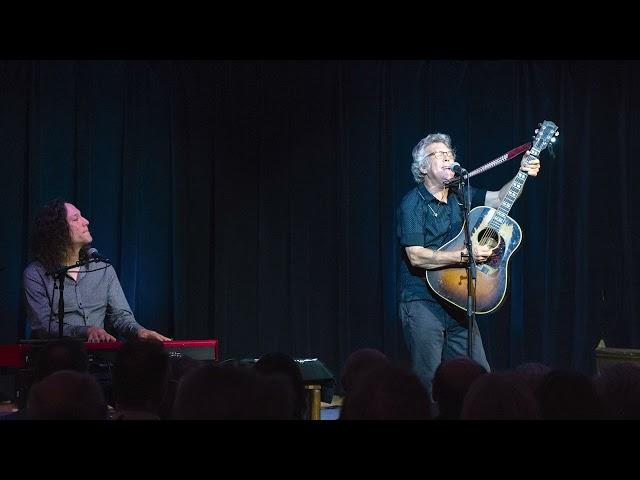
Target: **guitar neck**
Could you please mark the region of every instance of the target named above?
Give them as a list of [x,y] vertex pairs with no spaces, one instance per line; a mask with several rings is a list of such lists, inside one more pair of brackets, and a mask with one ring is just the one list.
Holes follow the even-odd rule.
[[528,175],[526,172],[519,171],[516,177],[512,183],[508,191],[489,224],[489,227],[497,231],[501,227],[514,203],[520,194],[527,179]]
[[[529,175],[521,170],[519,170],[507,193],[501,203],[489,224],[489,227],[497,231],[501,227],[514,203],[519,196]],[[531,155],[537,158],[540,154],[540,148],[532,147],[530,153]]]

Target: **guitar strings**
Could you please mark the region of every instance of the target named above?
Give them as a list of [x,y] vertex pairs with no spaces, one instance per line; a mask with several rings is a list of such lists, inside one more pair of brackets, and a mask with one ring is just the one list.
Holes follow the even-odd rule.
[[[480,245],[486,245],[490,238],[495,237],[498,239],[497,241],[499,245],[499,238],[500,238],[499,234],[497,230],[489,226],[488,225],[479,241]],[[499,210],[499,208],[495,210]],[[493,221],[493,216],[492,219]]]
[[[499,239],[500,237],[498,231],[491,227],[487,227],[484,232],[483,236],[479,241],[481,245],[485,245],[488,240],[490,236],[493,237],[495,233],[499,245]],[[530,151],[537,153],[537,155],[531,155],[526,155],[526,160],[528,164],[529,158],[532,156],[536,159],[538,157],[540,152],[533,147]],[[500,208],[496,209],[497,210]]]

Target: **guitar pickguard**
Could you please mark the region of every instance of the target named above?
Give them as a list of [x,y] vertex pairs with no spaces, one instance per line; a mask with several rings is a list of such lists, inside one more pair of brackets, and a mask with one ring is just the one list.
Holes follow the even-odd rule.
[[[498,233],[498,245],[493,248],[493,254],[484,262],[478,265],[479,270],[488,275],[496,275],[499,273],[501,265],[507,251],[507,245],[510,244],[513,237],[514,229],[512,224],[505,223],[501,227]],[[481,240],[485,234],[486,228],[475,230],[471,237],[479,244],[484,244]]]

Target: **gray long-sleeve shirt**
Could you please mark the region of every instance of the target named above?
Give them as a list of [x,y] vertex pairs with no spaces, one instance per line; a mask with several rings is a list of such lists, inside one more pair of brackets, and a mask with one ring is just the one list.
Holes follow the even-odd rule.
[[[112,326],[118,335],[126,337],[133,337],[141,327],[136,321],[122,289],[116,273],[112,266],[101,262],[81,266],[76,280],[67,275],[64,282],[64,314],[63,335],[86,338],[89,325],[105,329],[105,323]],[[59,290],[54,288],[54,279],[46,271],[40,262],[35,261],[28,265],[23,272],[23,284],[27,314],[34,337],[37,330],[39,334],[58,336],[58,316]]]

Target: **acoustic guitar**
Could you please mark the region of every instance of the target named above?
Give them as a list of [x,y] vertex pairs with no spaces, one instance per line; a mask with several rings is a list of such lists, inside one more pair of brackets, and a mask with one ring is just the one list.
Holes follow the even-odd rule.
[[[519,171],[508,192],[497,209],[485,206],[473,208],[469,213],[469,221],[472,244],[485,245],[494,250],[492,254],[485,262],[477,263],[475,314],[486,314],[494,311],[503,303],[508,285],[508,268],[510,257],[521,243],[522,233],[520,226],[508,214],[513,204],[518,197],[528,176],[527,172]],[[468,294],[467,269],[463,267],[444,267],[426,271],[426,280],[435,293],[452,304],[466,311]],[[545,120],[535,132],[536,133],[530,152],[536,157],[559,135],[558,128],[553,122]],[[458,252],[465,247],[464,225],[457,236],[437,250]]]

